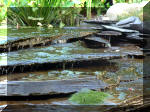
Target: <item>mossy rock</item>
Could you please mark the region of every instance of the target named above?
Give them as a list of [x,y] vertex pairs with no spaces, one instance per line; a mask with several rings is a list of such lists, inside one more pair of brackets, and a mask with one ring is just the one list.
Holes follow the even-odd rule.
[[148,2],[149,1],[144,1],[140,3],[134,3],[130,4],[126,3],[119,3],[115,4],[108,9],[106,14],[109,19],[112,20],[117,21],[128,18],[129,17],[134,16],[139,17],[142,22],[143,18],[143,8]]
[[106,98],[107,99],[110,95],[107,93],[98,91],[94,91],[87,89],[82,89],[80,92],[73,94],[71,98],[69,98],[69,101],[75,104],[88,105],[93,105],[102,104]]

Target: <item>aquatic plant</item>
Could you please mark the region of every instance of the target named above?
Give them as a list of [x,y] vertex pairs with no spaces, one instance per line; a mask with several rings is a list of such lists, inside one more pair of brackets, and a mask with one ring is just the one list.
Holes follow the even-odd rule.
[[69,98],[69,101],[75,104],[91,105],[94,105],[103,103],[106,98],[108,98],[109,94],[104,92],[94,91],[84,88],[85,89],[83,89],[77,93],[73,94],[71,98]]

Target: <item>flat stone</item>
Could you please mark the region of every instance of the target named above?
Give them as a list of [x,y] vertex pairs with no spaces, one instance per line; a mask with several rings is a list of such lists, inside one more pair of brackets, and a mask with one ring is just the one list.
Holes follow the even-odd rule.
[[116,31],[124,33],[138,33],[138,31],[134,30],[125,29],[116,27],[117,26],[114,26],[102,25],[105,29],[110,30]]
[[48,44],[51,44],[52,40],[58,38],[62,36],[63,35],[56,35],[58,36],[43,37],[37,37],[23,38],[17,38],[16,36],[16,40],[14,37],[10,37],[14,39],[12,40],[7,41],[3,44],[0,44],[0,52],[7,52],[21,49],[26,48],[30,48],[34,46],[44,46]]
[[101,30],[103,29],[99,26],[100,27],[96,26],[98,27],[91,26],[89,27],[83,26],[85,27],[82,26],[80,27],[64,27],[64,29],[68,29],[79,30],[91,30],[96,29]]
[[[102,47],[111,47],[111,45],[109,41],[105,39],[98,37],[87,37],[89,38],[85,38],[85,40],[92,41],[94,41],[96,45],[98,46],[96,43],[97,42],[98,42],[100,46],[100,43]],[[94,43],[93,44],[94,46]]]
[[118,53],[94,53],[90,54],[84,54],[64,55],[58,56],[52,55],[48,57],[43,58],[37,57],[34,59],[31,58],[31,59],[24,61],[24,59],[20,60],[20,61],[16,59],[11,61],[12,60],[8,61],[10,63],[4,64],[0,66],[0,75],[5,74],[9,74],[17,72],[23,72],[39,70],[48,69],[54,69],[58,67],[61,68],[65,67],[66,68],[72,65],[77,66],[78,64],[78,67],[84,64],[88,64],[99,62],[104,62],[102,63],[109,61],[107,60],[122,58],[126,56],[126,54],[122,54],[122,55]]
[[[93,31],[89,32],[79,32],[78,35],[69,34],[71,35],[67,34],[69,35],[65,35],[59,38],[52,41],[53,44],[53,42],[57,43],[62,43],[60,42],[66,43],[77,42],[75,41],[81,40],[87,37],[89,37],[96,33],[96,31]],[[56,42],[56,41],[57,41],[58,42]]]
[[29,81],[16,81],[0,82],[0,97],[9,96],[30,96],[47,95],[64,94],[68,94],[73,93],[79,91],[83,88],[87,88],[89,89],[96,90],[105,89],[108,85],[100,80],[99,80],[92,78],[86,78],[82,79],[66,80],[57,80],[41,81],[37,81],[33,82]]
[[97,33],[97,35],[102,36],[119,36],[123,34],[121,32],[113,31],[102,31],[101,33]]
[[83,22],[94,24],[104,25],[115,24],[117,21],[104,20],[103,21],[101,20],[84,20]]
[[[50,47],[35,48],[23,50],[21,50],[14,52],[4,53],[0,54],[0,58],[3,60],[0,60],[0,75],[5,74],[9,74],[17,72],[23,72],[39,70],[45,70],[68,67],[74,65],[79,67],[79,66],[87,64],[89,65],[89,64],[98,62],[101,63],[108,62],[108,60],[115,59],[119,59],[129,55],[130,53],[130,55],[135,53],[139,55],[138,52],[140,51],[134,50],[135,51],[130,50],[125,52],[121,50],[122,51],[116,52],[112,52],[110,51],[104,52],[108,49],[93,49],[84,47],[84,43],[76,42],[75,43],[59,44],[48,46]],[[94,40],[90,40],[88,41],[92,41]]]
[[5,52],[14,51],[22,49],[30,48],[34,47],[43,46],[52,45],[50,44],[66,43],[67,40],[74,38],[81,38],[86,36],[91,35],[97,31],[91,30],[93,29],[87,31],[83,29],[77,30],[71,27],[68,27],[68,29],[50,29],[49,31],[42,29],[40,30],[45,30],[41,32],[36,30],[37,29],[32,29],[28,31],[24,30],[27,32],[24,33],[23,29],[15,30],[13,32],[13,28],[12,30],[8,29],[8,36],[0,36],[0,52]]

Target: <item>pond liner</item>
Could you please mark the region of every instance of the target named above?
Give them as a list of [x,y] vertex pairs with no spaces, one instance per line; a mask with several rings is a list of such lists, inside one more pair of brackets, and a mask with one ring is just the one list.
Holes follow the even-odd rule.
[[61,80],[56,80],[38,81],[16,81],[0,82],[0,98],[6,97],[9,96],[27,96],[25,97],[32,96],[52,95],[69,94],[74,93],[79,91],[83,88],[87,88],[93,90],[104,90],[107,86],[108,88],[108,84],[107,84],[102,81],[95,78],[81,78],[77,79]]

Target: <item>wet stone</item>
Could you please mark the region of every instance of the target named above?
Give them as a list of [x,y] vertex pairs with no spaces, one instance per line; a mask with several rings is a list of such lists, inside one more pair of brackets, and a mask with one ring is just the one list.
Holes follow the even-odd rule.
[[[4,38],[3,36],[1,37],[5,39],[2,39],[1,43],[0,41],[0,52],[5,52],[18,50],[23,49],[35,47],[40,46],[45,46],[53,44],[66,43],[69,39],[74,38],[81,38],[89,35],[93,35],[92,34],[97,31],[95,31],[91,29],[90,30],[86,29],[82,29],[82,32],[79,28],[78,30],[72,29],[58,29],[56,28],[47,30],[43,28],[44,29],[39,30],[35,28],[27,29],[27,32],[26,29],[22,28],[23,29],[16,30],[12,29],[8,29],[8,36],[6,37]],[[31,31],[28,31],[29,30]]]
[[[92,47],[97,48],[101,48],[104,47],[102,48],[107,47],[111,47],[111,45],[109,41],[105,39],[98,37],[88,37],[87,39],[86,37],[84,41],[88,44],[86,45]],[[92,42],[93,42],[93,43],[92,44]]]
[[122,33],[115,31],[102,31],[101,33],[97,33],[97,35],[102,36],[118,36],[122,35]]
[[92,24],[105,25],[115,24],[116,22],[117,21],[112,21],[108,20],[110,21],[106,20],[101,21],[103,20],[84,20],[83,22],[89,23]]
[[[7,96],[30,96],[35,95],[33,96],[40,95],[46,95],[63,94],[68,94],[76,92],[82,89],[82,88],[86,88],[94,90],[98,90],[106,88],[108,85],[103,82],[100,80],[95,79],[91,78],[83,78],[85,79],[80,78],[82,79],[66,80],[59,80],[41,81],[33,81],[35,82],[29,81],[8,81],[7,83],[5,82],[0,82],[0,85],[4,87],[2,88],[0,88],[0,91],[3,91],[6,93],[0,93],[0,97]],[[4,91],[6,89],[7,87],[7,91]]]
[[104,28],[104,29],[109,30],[117,31],[123,33],[135,33],[139,31],[133,30],[125,29],[114,26],[102,25]]
[[[62,44],[50,46],[51,47],[36,48],[24,50],[20,50],[15,52],[11,52],[7,53],[7,58],[6,62],[8,63],[2,63],[2,59],[0,64],[1,66],[1,72],[0,74],[6,74],[6,72],[11,73],[17,71],[21,72],[30,70],[29,71],[41,69],[40,66],[45,66],[47,69],[53,67],[61,66],[64,68],[67,64],[71,66],[76,63],[76,64],[80,66],[81,63],[89,63],[94,62],[99,60],[99,64],[101,61],[105,61],[112,59],[121,58],[127,55],[129,54],[126,54],[114,53],[108,52],[104,52],[104,50],[96,49],[85,48],[80,42],[75,42],[77,43]],[[0,55],[2,57],[3,57],[4,53],[3,55]]]

